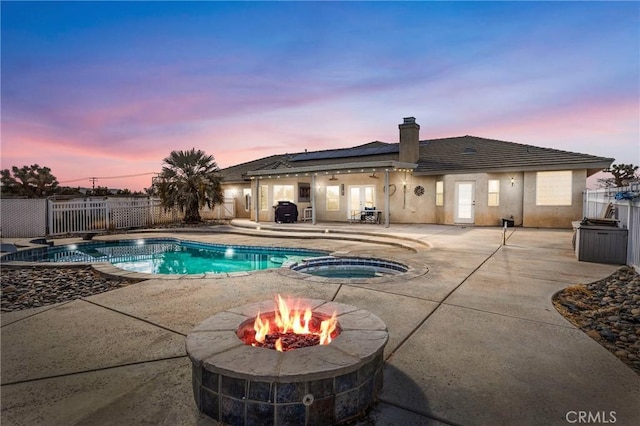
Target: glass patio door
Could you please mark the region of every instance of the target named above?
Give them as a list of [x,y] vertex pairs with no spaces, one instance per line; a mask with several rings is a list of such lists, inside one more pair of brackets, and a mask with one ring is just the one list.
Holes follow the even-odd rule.
[[375,186],[370,185],[349,186],[348,209],[347,213],[349,220],[353,219],[353,214],[362,210],[366,207],[368,208],[377,207],[375,204]]

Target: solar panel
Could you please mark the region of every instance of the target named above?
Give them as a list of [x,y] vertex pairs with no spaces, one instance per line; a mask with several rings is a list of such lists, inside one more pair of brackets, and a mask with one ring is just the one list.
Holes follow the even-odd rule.
[[384,154],[399,152],[399,144],[386,144],[384,145],[363,148],[359,147],[343,149],[308,152],[298,154],[288,161],[302,161],[328,159],[365,156]]

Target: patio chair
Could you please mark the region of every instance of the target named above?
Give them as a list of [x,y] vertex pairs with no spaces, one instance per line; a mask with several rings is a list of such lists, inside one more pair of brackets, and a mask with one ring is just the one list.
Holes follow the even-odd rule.
[[369,222],[373,223],[377,222],[376,207],[364,207],[364,212],[361,213],[361,222]]

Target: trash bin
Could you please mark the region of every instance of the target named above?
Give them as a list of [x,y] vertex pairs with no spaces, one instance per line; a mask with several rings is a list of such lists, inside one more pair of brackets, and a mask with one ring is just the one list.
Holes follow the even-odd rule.
[[606,224],[598,223],[585,219],[576,227],[575,242],[575,250],[577,258],[581,261],[614,264],[626,264],[627,256],[627,252],[628,230],[619,226],[617,221]]

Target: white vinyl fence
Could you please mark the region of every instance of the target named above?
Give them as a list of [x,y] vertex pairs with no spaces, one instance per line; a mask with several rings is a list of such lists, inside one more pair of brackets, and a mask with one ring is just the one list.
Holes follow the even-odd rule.
[[621,225],[628,229],[627,264],[640,271],[640,184],[635,184],[629,187],[600,189],[594,190],[588,190],[584,192],[583,217],[596,218],[603,217],[610,204],[613,209],[614,218],[618,219]]
[[[89,198],[85,199],[60,200],[30,199],[3,199],[0,204],[0,216],[2,220],[2,238],[22,238],[81,233],[99,231],[150,227],[161,224],[178,223],[185,215],[177,209],[164,210],[158,198]],[[199,212],[204,220],[235,218],[235,208],[234,199],[225,199],[223,204],[210,209],[206,207]]]

